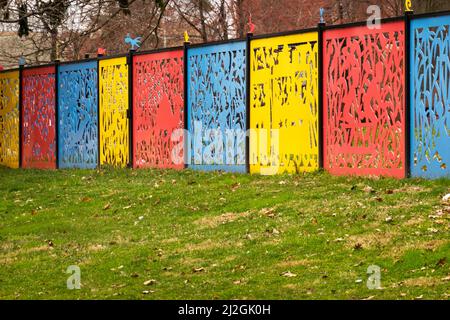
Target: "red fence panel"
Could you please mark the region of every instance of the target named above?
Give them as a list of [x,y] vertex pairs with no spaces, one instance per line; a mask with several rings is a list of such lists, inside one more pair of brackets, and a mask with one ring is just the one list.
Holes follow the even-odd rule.
[[324,158],[324,167],[333,174],[342,175],[348,174],[359,175],[380,175],[398,177],[405,177],[405,38],[405,27],[403,21],[382,24],[380,29],[370,29],[365,26],[360,26],[325,30],[324,35],[323,90]]
[[24,69],[22,79],[22,126],[23,130],[22,139],[22,166],[25,168],[56,169],[56,132],[55,109],[55,66],[35,68]]
[[174,162],[172,152],[178,147],[182,153],[183,136],[171,138],[175,129],[184,129],[183,66],[183,50],[161,52],[133,56],[133,168],[147,168],[151,167],[184,169],[183,154],[176,153],[182,162]]

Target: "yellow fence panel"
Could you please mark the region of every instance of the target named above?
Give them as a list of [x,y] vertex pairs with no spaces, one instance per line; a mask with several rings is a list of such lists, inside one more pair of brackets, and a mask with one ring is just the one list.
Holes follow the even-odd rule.
[[250,122],[250,173],[264,173],[264,169],[270,173],[291,173],[317,170],[319,166],[318,83],[318,32],[307,33],[250,40]]
[[13,168],[19,168],[19,80],[19,71],[13,71],[11,72],[4,72],[0,73],[0,165],[4,165]]
[[128,95],[128,67],[126,57],[100,60],[99,65],[99,110],[100,140],[99,138],[100,150],[100,165],[105,164],[115,166],[123,167],[127,165],[129,161],[129,121],[127,114],[129,106]]

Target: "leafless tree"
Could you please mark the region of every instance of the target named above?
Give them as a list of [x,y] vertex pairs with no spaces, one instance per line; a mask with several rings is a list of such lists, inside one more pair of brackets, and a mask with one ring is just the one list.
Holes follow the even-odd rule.
[[[142,49],[147,49],[181,44],[183,31],[187,30],[193,42],[203,42],[223,39],[242,38],[248,30],[248,20],[250,15],[256,27],[255,33],[268,33],[316,26],[319,20],[319,7],[325,8],[325,17],[327,24],[345,23],[365,19],[368,5],[375,4],[380,6],[384,17],[401,15],[404,8],[404,0],[215,0],[0,0],[0,42],[0,64],[15,64],[20,56],[25,57],[28,63],[41,63],[57,59],[80,59],[86,54],[96,54],[97,48],[102,47],[110,53],[123,53],[128,49],[122,39],[128,34],[142,37]],[[413,8],[417,13],[450,9],[450,2],[446,0],[422,0],[413,2]],[[9,41],[2,41],[7,35]]]

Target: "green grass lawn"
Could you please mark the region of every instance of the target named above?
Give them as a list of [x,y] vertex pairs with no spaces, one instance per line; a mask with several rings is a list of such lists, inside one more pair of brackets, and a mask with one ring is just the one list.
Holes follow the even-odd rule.
[[[450,180],[406,180],[335,177],[323,172],[303,175],[266,176],[165,170],[66,170],[50,171],[0,169],[0,299],[315,299],[450,299],[450,209],[440,199],[450,191]],[[68,290],[66,270],[72,264],[81,268],[81,290]],[[378,265],[381,269],[381,289],[369,290],[366,285],[369,265]]]

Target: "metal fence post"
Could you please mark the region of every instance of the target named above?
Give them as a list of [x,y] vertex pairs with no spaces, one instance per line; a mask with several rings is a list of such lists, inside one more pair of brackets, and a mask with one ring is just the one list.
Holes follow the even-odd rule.
[[250,115],[251,111],[250,105],[251,101],[250,100],[250,95],[251,85],[250,81],[251,75],[250,77],[251,71],[251,40],[253,36],[253,32],[248,32],[246,36],[246,123],[245,132],[246,136],[245,140],[246,166],[246,172],[250,174]]
[[128,108],[127,113],[129,133],[129,160],[128,167],[133,168],[134,157],[133,132],[133,95],[134,97],[133,88],[133,58],[135,51],[134,49],[130,49],[127,56],[128,74]]
[[59,140],[59,105],[58,90],[59,84],[58,86],[59,78],[59,69],[60,59],[59,61],[58,59],[54,61],[55,67],[55,97],[55,101],[54,105],[55,109],[55,153],[56,165],[56,169],[59,169],[59,147],[60,149]]
[[405,105],[405,178],[411,177],[411,135],[410,131],[411,127],[411,109],[410,102],[411,104],[410,89],[411,74],[410,67],[411,62],[410,59],[410,33],[411,19],[413,15],[413,11],[406,8],[404,17],[405,23],[405,35],[404,33],[405,40],[404,44],[405,72],[405,101],[404,99]]
[[22,97],[23,91],[23,73],[24,65],[20,63],[19,64],[19,88],[18,97],[19,119],[19,141],[18,160],[19,164],[18,167],[22,169],[23,159],[22,160],[23,153],[22,149],[23,147],[23,101]]
[[323,82],[323,34],[325,26],[325,22],[322,21],[318,23],[318,131],[319,135],[318,140],[318,157],[319,169],[324,169],[324,154],[323,149],[325,136],[323,124],[323,116],[327,113],[322,109],[324,109],[323,98],[324,93]]
[[101,131],[100,124],[100,99],[101,95],[100,88],[100,78],[101,74],[100,65],[100,58],[104,55],[102,54],[97,54],[97,154],[97,168],[100,169],[101,167],[100,158],[101,145],[100,147],[101,142],[100,135]]
[[188,121],[189,121],[188,116],[188,68],[188,49],[190,45],[189,38],[186,31],[184,36],[183,51],[183,93],[184,109],[183,113],[184,123],[184,132],[185,134],[183,140],[183,150],[184,164],[184,168],[188,168],[188,161],[190,161],[190,146],[189,142]]

